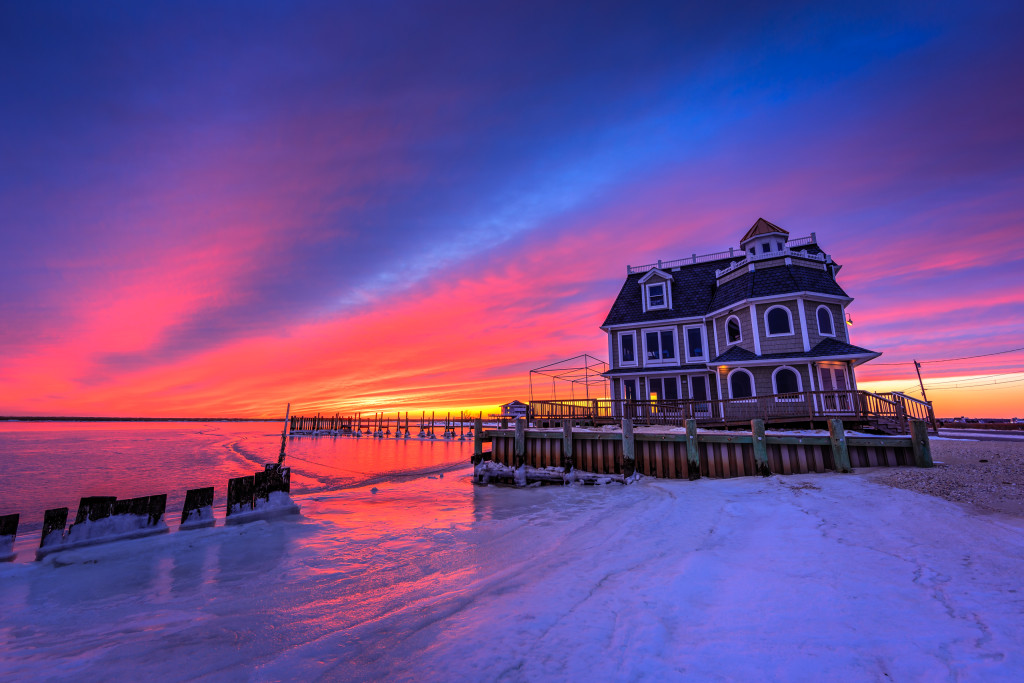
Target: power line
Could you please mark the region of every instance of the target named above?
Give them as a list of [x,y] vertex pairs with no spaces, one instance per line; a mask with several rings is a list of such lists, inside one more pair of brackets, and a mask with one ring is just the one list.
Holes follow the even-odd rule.
[[932,390],[934,391],[947,390],[990,390],[989,387],[996,385],[1002,385],[1015,384],[1024,382],[1024,378],[1021,379],[998,382],[986,383],[978,385],[969,385],[962,387],[955,386],[949,387],[937,387]]
[[[1020,351],[1024,351],[1024,347],[1017,348],[965,357],[920,361],[921,364],[940,363],[951,362],[963,360],[967,360],[1005,354]],[[871,366],[887,366],[904,365],[914,362],[910,361],[883,363],[872,363]]]

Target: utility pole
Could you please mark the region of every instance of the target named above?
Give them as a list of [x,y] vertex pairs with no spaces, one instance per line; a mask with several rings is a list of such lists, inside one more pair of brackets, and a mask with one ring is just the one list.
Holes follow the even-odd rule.
[[923,399],[927,403],[927,398],[923,384],[923,382],[920,371],[921,363],[915,360],[913,361],[914,363],[916,372],[918,377]]

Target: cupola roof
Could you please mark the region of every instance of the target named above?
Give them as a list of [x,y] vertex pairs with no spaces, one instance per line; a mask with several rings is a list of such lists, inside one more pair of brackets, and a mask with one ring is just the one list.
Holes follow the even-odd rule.
[[789,232],[770,222],[761,217],[757,220],[740,241],[741,246],[747,241],[755,237],[768,234],[778,234],[789,235]]

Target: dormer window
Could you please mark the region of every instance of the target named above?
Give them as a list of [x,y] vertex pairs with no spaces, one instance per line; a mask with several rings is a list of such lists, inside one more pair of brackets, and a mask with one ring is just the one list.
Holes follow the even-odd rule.
[[649,272],[639,281],[643,288],[643,297],[644,311],[663,309],[670,309],[672,305],[672,295],[670,285],[672,278],[671,274],[655,268]]
[[663,283],[661,284],[654,284],[648,285],[648,308],[664,308],[666,305],[665,287]]

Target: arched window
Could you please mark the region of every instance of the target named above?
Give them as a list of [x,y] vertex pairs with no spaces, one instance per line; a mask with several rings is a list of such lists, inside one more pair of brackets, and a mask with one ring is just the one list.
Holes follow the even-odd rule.
[[789,309],[783,306],[773,306],[765,313],[766,328],[769,336],[776,335],[788,335],[793,333],[791,318]]
[[727,319],[726,325],[727,341],[730,344],[739,343],[742,339],[742,331],[739,319],[735,316],[732,316]]
[[800,397],[795,395],[802,391],[802,383],[799,374],[794,368],[787,366],[782,366],[775,370],[772,377],[774,394],[794,395],[781,398],[777,396],[776,400],[801,400]]
[[728,378],[730,397],[735,399],[750,398],[755,396],[753,378],[749,371],[742,369],[735,369],[730,374]]
[[818,326],[819,334],[823,336],[835,336],[835,331],[833,318],[831,312],[827,306],[822,305],[817,308],[816,316]]

